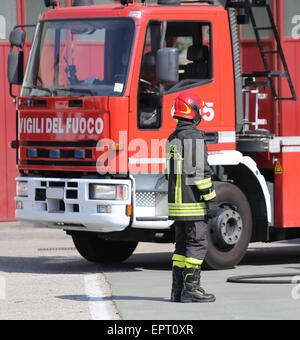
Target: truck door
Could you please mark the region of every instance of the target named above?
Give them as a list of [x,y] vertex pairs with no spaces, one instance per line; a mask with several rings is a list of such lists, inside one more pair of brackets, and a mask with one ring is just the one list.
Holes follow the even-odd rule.
[[[212,31],[210,22],[192,21],[172,21],[164,23],[166,26],[166,30],[163,43],[163,47],[175,47],[179,49],[179,82],[176,84],[165,84],[162,96],[159,92],[159,85],[156,76],[156,54],[161,46],[162,22],[156,21],[151,21],[148,27],[142,60],[139,83],[138,102],[138,127],[142,130],[169,129],[172,125],[171,112],[173,100],[181,91],[191,90],[199,94],[199,96],[205,100],[204,120],[210,122],[214,120],[214,109],[215,101],[209,100],[205,92],[209,93],[210,84],[214,83],[213,57],[212,44]],[[214,92],[214,100],[218,94]]]
[[[150,168],[161,171],[161,169],[153,164],[164,164],[164,149],[166,140],[176,127],[176,123],[171,114],[175,98],[180,93],[186,91],[192,91],[203,100],[202,121],[200,128],[208,133],[211,150],[231,150],[235,148],[235,119],[234,96],[233,66],[231,48],[226,48],[217,37],[224,35],[230,40],[228,20],[225,16],[221,16],[222,25],[217,23],[221,20],[217,16],[208,20],[181,20],[163,21],[153,20],[148,23],[141,61],[137,99],[137,112],[131,111],[129,135],[129,163],[132,172],[149,172]],[[175,84],[164,84],[163,92],[159,91],[159,86],[156,74],[156,53],[161,46],[168,47],[175,47],[179,49],[179,81]],[[139,138],[138,142],[131,144],[133,138]]]
[[162,21],[156,20],[150,20],[147,25],[138,74],[138,78],[137,97],[132,96],[132,107],[129,118],[129,145],[128,149],[129,157],[129,171],[132,173],[158,173],[163,171],[165,162],[164,155],[166,139],[168,137],[162,112],[163,96],[160,94],[158,81],[156,75],[156,54],[160,47],[162,27]]
[[222,11],[219,12],[214,15],[203,11],[196,16],[202,19],[192,21],[188,20],[180,20],[167,21],[167,26],[163,45],[166,47],[175,47],[179,49],[179,81],[175,84],[165,84],[162,102],[162,126],[166,130],[166,134],[170,133],[174,128],[173,121],[171,114],[175,98],[182,92],[191,91],[200,97],[203,103],[202,114],[202,121],[199,128],[206,132],[208,145],[209,150],[235,150],[235,107],[234,80],[233,59],[231,45],[231,37],[227,13]]
[[175,84],[165,84],[164,89],[163,106],[164,120],[167,121],[170,119],[174,100],[179,93],[185,91],[191,91],[198,95],[203,102],[204,108],[202,111],[203,121],[200,127],[208,129],[212,124],[216,122],[215,111],[218,108],[219,94],[215,86],[215,70],[213,64],[212,25],[209,21],[169,21],[167,26],[164,44],[165,47],[174,47],[179,49],[179,81]]

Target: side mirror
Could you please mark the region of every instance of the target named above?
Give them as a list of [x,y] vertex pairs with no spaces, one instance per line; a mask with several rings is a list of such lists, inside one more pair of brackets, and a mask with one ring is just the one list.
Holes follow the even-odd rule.
[[12,93],[12,85],[22,85],[23,81],[24,73],[24,51],[13,51],[14,46],[20,49],[24,48],[23,47],[25,42],[26,34],[23,30],[16,28],[10,33],[9,39],[11,46],[10,52],[8,56],[7,69],[7,78],[10,85],[10,95],[15,98],[15,97]]
[[26,36],[26,33],[22,30],[18,29],[14,29],[10,34],[9,40],[12,47],[16,47],[22,49],[24,45]]
[[7,72],[7,76],[8,82],[12,85],[22,85],[23,80],[24,60],[24,55],[23,51],[11,51],[8,56]]
[[179,80],[179,74],[178,76],[179,68],[179,50],[176,48],[163,48],[157,51],[157,77],[160,83],[177,83]]

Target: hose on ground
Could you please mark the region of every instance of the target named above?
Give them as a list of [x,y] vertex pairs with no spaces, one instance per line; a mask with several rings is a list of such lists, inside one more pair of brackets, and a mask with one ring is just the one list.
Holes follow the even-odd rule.
[[[234,283],[238,283],[257,284],[296,284],[300,283],[300,272],[296,272],[298,273],[288,273],[284,274],[280,273],[274,274],[250,275],[237,276],[229,277],[226,282]],[[282,279],[278,280],[269,278],[280,278],[283,277],[292,277],[289,279],[285,279],[287,280]]]

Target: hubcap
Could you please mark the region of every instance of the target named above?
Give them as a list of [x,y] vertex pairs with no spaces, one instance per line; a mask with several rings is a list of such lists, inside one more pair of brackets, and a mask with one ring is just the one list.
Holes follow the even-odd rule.
[[218,216],[212,221],[210,225],[211,229],[211,233],[213,241],[219,248],[224,249],[232,248],[236,244],[237,244],[241,237],[243,230],[243,226],[242,219],[239,213],[235,210],[228,206],[223,206],[219,211]]

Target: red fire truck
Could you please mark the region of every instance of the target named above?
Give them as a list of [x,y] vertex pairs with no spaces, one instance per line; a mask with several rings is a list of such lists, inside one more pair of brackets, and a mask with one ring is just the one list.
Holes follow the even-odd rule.
[[[281,39],[273,15],[275,9],[265,0],[227,1],[225,7],[217,5],[212,1],[199,1],[160,0],[156,3],[122,0],[118,4],[95,6],[92,0],[76,0],[72,7],[62,7],[58,1],[48,0],[46,4],[54,7],[41,16],[37,25],[25,73],[23,75],[25,27],[18,27],[10,34],[11,50],[8,59],[8,75],[11,95],[15,97],[13,85],[22,85],[21,94],[16,97],[17,111],[17,140],[12,144],[17,150],[17,162],[20,175],[17,179],[16,216],[24,225],[62,229],[72,236],[75,246],[83,257],[92,262],[121,262],[131,255],[139,241],[152,242],[172,242],[174,238],[172,224],[167,215],[167,183],[165,175],[165,143],[176,124],[171,115],[175,97],[181,92],[192,91],[200,96],[204,103],[202,128],[205,132],[209,150],[209,162],[213,170],[219,208],[218,217],[210,221],[209,246],[206,265],[215,269],[229,268],[239,263],[245,253],[250,242],[280,240],[300,237],[300,211],[297,206],[300,160],[300,138],[297,132],[297,116],[290,116],[291,109],[299,106]],[[251,24],[254,38],[247,54],[240,38],[240,25]],[[263,18],[263,25],[258,21],[258,17]]]

